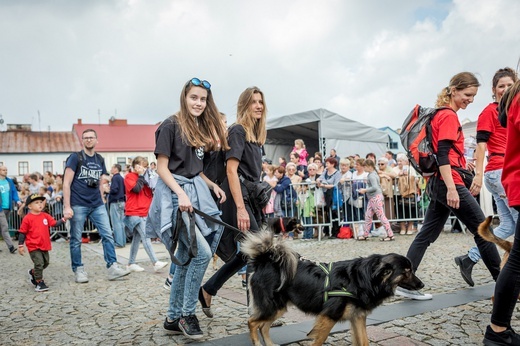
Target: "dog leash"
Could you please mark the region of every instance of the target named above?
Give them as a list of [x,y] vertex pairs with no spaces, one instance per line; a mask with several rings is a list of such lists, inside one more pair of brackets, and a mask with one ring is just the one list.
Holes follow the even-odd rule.
[[235,238],[237,241],[242,239],[243,237],[244,239],[244,232],[243,232],[237,228],[224,222],[205,213],[200,210],[193,208],[193,212],[206,219],[213,222],[221,225],[228,229],[232,230],[235,235]]

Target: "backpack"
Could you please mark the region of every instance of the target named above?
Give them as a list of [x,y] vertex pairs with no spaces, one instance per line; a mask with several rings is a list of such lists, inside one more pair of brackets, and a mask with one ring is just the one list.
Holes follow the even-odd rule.
[[438,171],[438,166],[437,157],[433,150],[431,122],[437,111],[447,107],[437,108],[427,108],[416,105],[405,120],[402,126],[400,137],[401,141],[409,159],[410,163],[418,173],[425,177],[429,177]]

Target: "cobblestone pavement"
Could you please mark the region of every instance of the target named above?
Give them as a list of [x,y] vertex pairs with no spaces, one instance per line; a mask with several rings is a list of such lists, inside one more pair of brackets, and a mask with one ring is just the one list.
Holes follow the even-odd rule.
[[[118,281],[108,281],[104,261],[100,252],[101,244],[83,245],[83,260],[91,282],[84,284],[75,284],[71,270],[68,243],[53,243],[50,266],[43,272],[50,291],[38,294],[28,281],[27,270],[33,266],[29,256],[11,255],[2,243],[0,257],[2,272],[0,276],[0,345],[183,345],[192,342],[185,337],[168,335],[162,326],[165,316],[169,293],[162,287],[168,270],[155,274],[149,262],[142,262],[147,271],[132,274]],[[367,328],[372,345],[479,345],[490,317],[491,303],[485,300],[401,319]],[[426,285],[425,291],[434,294],[452,292],[466,287],[453,260],[453,256],[464,254],[473,243],[471,235],[443,233],[435,244],[430,247],[417,273]],[[213,300],[215,318],[207,319],[198,308],[197,312],[206,340],[247,332],[247,310],[245,306],[245,292],[241,287],[241,280],[238,276],[229,281]],[[353,240],[331,240],[304,242],[297,240],[292,241],[294,248],[306,257],[326,262],[378,253],[394,252],[405,254],[413,236],[397,236],[395,242],[381,242],[374,238],[364,243]],[[474,269],[474,279],[477,285],[492,282],[483,264],[479,263]],[[329,336],[326,345],[350,345],[350,333],[340,333]],[[287,324],[313,319],[291,309],[284,318]],[[513,327],[520,328],[517,309],[513,321]],[[214,273],[211,263],[206,274],[206,279]],[[392,304],[401,298],[392,298],[385,304]],[[311,345],[308,341],[290,345]]]

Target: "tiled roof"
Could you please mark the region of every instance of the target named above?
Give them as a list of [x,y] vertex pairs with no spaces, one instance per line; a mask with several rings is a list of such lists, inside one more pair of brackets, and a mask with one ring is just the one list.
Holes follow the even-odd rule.
[[72,152],[81,150],[81,144],[75,132],[43,132],[21,131],[7,131],[5,132],[0,132],[0,153],[10,154],[15,153],[49,153]]
[[155,132],[160,124],[150,125],[122,125],[113,125],[109,124],[105,125],[93,124],[74,124],[73,127],[79,139],[85,129],[93,129],[97,132],[98,142],[96,146],[96,151],[101,152],[133,152],[138,151],[153,152],[155,148]]

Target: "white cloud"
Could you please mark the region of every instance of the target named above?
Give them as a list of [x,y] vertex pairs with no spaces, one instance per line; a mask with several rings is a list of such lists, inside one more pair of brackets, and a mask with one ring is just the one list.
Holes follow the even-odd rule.
[[42,129],[68,130],[79,116],[84,122],[105,123],[117,111],[117,117],[128,118],[130,123],[156,123],[179,108],[179,93],[185,81],[194,76],[210,80],[218,107],[233,119],[238,95],[246,86],[257,85],[264,91],[271,117],[318,108],[326,108],[370,125],[398,127],[414,103],[432,105],[438,93],[455,73],[466,70],[478,73],[482,86],[474,103],[459,116],[475,119],[482,108],[490,101],[491,77],[497,69],[506,66],[515,67],[520,54],[518,41],[520,3],[502,0],[416,1],[385,2],[377,1],[276,1],[248,2],[236,0],[163,1],[119,0],[110,2],[96,1],[27,2],[0,4],[0,30],[5,34],[0,37],[1,50],[0,111],[7,123],[32,123],[37,130],[36,113],[40,109]]

